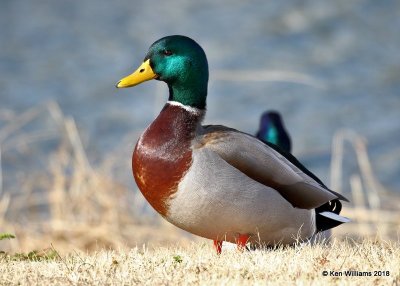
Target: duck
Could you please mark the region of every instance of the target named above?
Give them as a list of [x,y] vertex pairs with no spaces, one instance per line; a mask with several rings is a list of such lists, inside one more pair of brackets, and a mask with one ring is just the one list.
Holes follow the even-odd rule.
[[246,245],[259,246],[295,245],[299,241],[307,240],[317,232],[334,227],[350,220],[340,215],[341,201],[348,201],[344,196],[330,189],[292,155],[273,144],[263,142],[251,135],[223,125],[201,125],[206,113],[209,73],[207,57],[202,47],[195,41],[187,36],[172,35],[161,38],[152,44],[139,67],[132,73],[117,82],[116,88],[132,87],[153,79],[165,82],[168,88],[168,99],[159,114],[140,136],[134,148],[132,159],[133,176],[140,191],[151,206],[165,219],[174,225],[192,234],[212,240],[217,253],[220,254],[223,241],[235,243],[238,249],[245,249]]
[[281,114],[277,111],[273,110],[266,110],[261,116],[259,126],[259,130],[257,131],[255,136],[260,140],[264,142],[269,142],[276,145],[287,152],[291,153],[292,143],[288,132],[285,127]]

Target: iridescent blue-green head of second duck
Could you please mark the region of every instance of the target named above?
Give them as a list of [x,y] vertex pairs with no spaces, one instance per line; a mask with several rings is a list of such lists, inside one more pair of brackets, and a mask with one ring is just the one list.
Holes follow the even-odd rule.
[[150,47],[145,57],[143,62],[137,70],[130,75],[122,79],[117,83],[116,87],[121,88],[134,86],[148,80],[155,79],[166,82],[169,88],[169,100],[178,102],[184,105],[201,109],[205,109],[206,105],[208,78],[208,64],[206,56],[202,48],[193,40],[185,36],[177,35],[162,38],[153,43]]
[[280,114],[276,111],[267,111],[262,114],[260,121],[259,129],[255,136],[263,142],[269,142],[278,146],[285,151],[291,153],[291,140],[289,135],[285,128],[284,123]]

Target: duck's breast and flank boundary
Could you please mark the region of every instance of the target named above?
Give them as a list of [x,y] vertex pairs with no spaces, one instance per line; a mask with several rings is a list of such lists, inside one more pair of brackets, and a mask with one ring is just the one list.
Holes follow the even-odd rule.
[[250,241],[255,243],[260,242],[272,245],[276,243],[290,244],[295,242],[297,238],[306,239],[315,233],[315,211],[295,208],[275,190],[251,179],[243,173],[229,164],[210,149],[206,148],[193,149],[193,162],[188,172],[179,184],[177,193],[171,200],[167,219],[178,227],[200,236],[211,239],[220,239],[232,242],[241,234],[247,234],[251,236]]
[[145,131],[139,139],[133,152],[132,163],[133,175],[138,186],[143,195],[156,211],[165,217],[168,210],[168,199],[176,192],[178,184],[190,166],[192,160],[191,141],[195,135],[196,127],[202,114],[201,112],[194,112],[196,109],[188,110],[179,105],[169,102],[164,107],[158,116]]

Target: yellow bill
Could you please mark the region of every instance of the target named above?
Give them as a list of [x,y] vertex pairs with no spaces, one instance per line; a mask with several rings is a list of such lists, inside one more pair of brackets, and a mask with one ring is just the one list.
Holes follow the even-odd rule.
[[157,76],[153,71],[150,65],[150,59],[148,59],[140,65],[140,66],[136,71],[120,80],[116,85],[117,88],[122,88],[131,87],[139,84],[146,81],[156,78]]

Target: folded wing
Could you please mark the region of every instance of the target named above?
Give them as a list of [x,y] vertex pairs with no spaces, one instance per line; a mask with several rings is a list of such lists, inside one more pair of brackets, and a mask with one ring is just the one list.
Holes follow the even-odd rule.
[[256,181],[274,189],[278,192],[295,207],[306,209],[314,209],[332,200],[338,199],[347,200],[346,198],[328,189],[322,182],[295,159],[292,155],[281,150],[273,145],[265,144],[249,134],[243,133],[233,129],[218,125],[204,126],[197,139],[196,148],[208,148],[212,150],[216,153],[228,163]]

